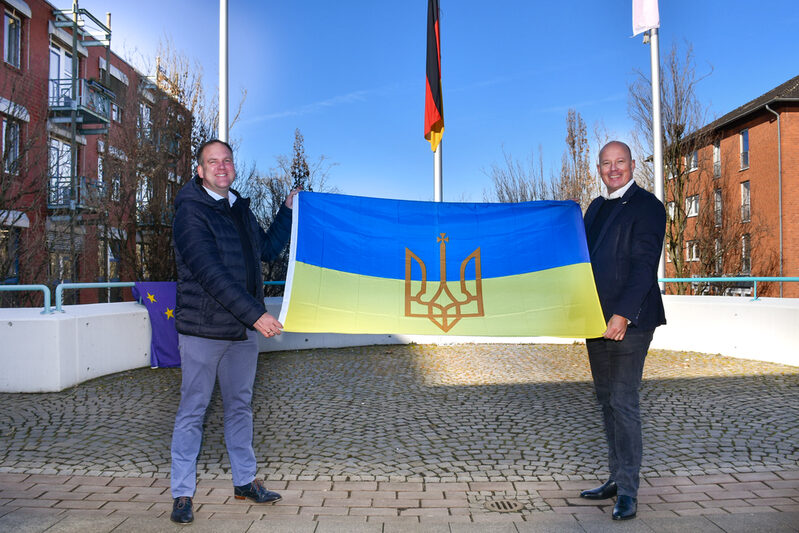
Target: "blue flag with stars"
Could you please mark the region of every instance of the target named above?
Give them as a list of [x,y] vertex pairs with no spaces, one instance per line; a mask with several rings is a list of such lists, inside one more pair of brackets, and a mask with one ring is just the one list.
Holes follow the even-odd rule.
[[176,305],[176,282],[136,282],[132,289],[133,297],[146,306],[150,320],[152,333],[151,346],[151,364],[152,368],[161,367],[180,367],[180,357],[178,345],[178,335],[175,325],[174,313]]

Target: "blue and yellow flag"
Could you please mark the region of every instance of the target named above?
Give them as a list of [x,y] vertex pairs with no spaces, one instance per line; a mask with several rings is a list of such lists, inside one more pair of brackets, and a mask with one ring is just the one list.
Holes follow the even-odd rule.
[[580,338],[602,336],[605,325],[593,279],[580,208],[573,201],[546,201],[510,204],[417,202],[301,192],[294,202],[289,271],[280,318],[286,331],[307,332],[481,336],[550,336]]

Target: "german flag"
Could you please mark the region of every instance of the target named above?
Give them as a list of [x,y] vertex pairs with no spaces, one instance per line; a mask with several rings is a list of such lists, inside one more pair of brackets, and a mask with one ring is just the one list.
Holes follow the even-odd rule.
[[432,151],[436,151],[442,137],[444,129],[442,89],[441,84],[441,67],[439,13],[439,0],[429,0],[428,5],[427,48],[426,75],[425,122],[425,139],[430,142]]

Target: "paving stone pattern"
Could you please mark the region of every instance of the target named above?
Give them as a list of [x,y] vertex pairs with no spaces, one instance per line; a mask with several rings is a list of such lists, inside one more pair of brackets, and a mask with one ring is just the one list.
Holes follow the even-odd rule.
[[[428,346],[410,345],[350,348],[262,354],[259,364],[254,404],[256,452],[268,487],[284,495],[278,505],[258,505],[233,499],[228,464],[223,442],[221,401],[217,393],[208,412],[192,530],[216,532],[519,533],[539,531],[595,531],[799,532],[799,368],[684,352],[651,351],[642,388],[645,450],[637,520],[618,524],[608,518],[614,501],[587,501],[578,497],[579,491],[605,480],[605,448],[583,345],[480,345]],[[179,398],[179,369],[143,369],[97,379],[58,394],[0,394],[0,531],[70,532],[180,531],[169,519],[169,444],[174,414]],[[501,513],[487,509],[488,502],[506,499],[521,505],[515,512]]]
[[[427,482],[532,481],[600,479],[605,475],[605,448],[584,345],[406,345],[346,348],[262,354],[259,363],[254,404],[256,454],[261,466],[259,474],[271,480],[423,481]],[[645,445],[642,477],[683,476],[796,469],[799,456],[799,368],[695,353],[652,351],[647,360],[642,395]],[[179,400],[180,371],[176,369],[142,369],[96,379],[60,393],[0,394],[0,473],[164,477],[169,473],[169,446],[174,413]],[[208,415],[198,471],[202,479],[231,479],[224,445],[221,398],[215,393]]]

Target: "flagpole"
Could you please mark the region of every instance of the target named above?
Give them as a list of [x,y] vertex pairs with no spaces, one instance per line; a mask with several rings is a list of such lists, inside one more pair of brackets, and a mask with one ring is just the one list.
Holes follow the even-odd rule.
[[220,29],[219,52],[219,111],[218,138],[225,142],[229,142],[228,95],[228,0],[220,0]]
[[442,167],[442,147],[443,141],[438,143],[438,145],[434,154],[434,198],[435,202],[443,202],[443,190]]
[[[661,90],[659,55],[659,32],[658,28],[649,29],[651,58],[652,100],[652,110],[654,177],[654,191],[657,198],[665,204],[664,197],[663,146],[663,141],[661,117]],[[664,250],[661,251],[658,269],[658,278],[665,278],[665,269]],[[660,283],[661,292],[665,291],[665,283]]]

